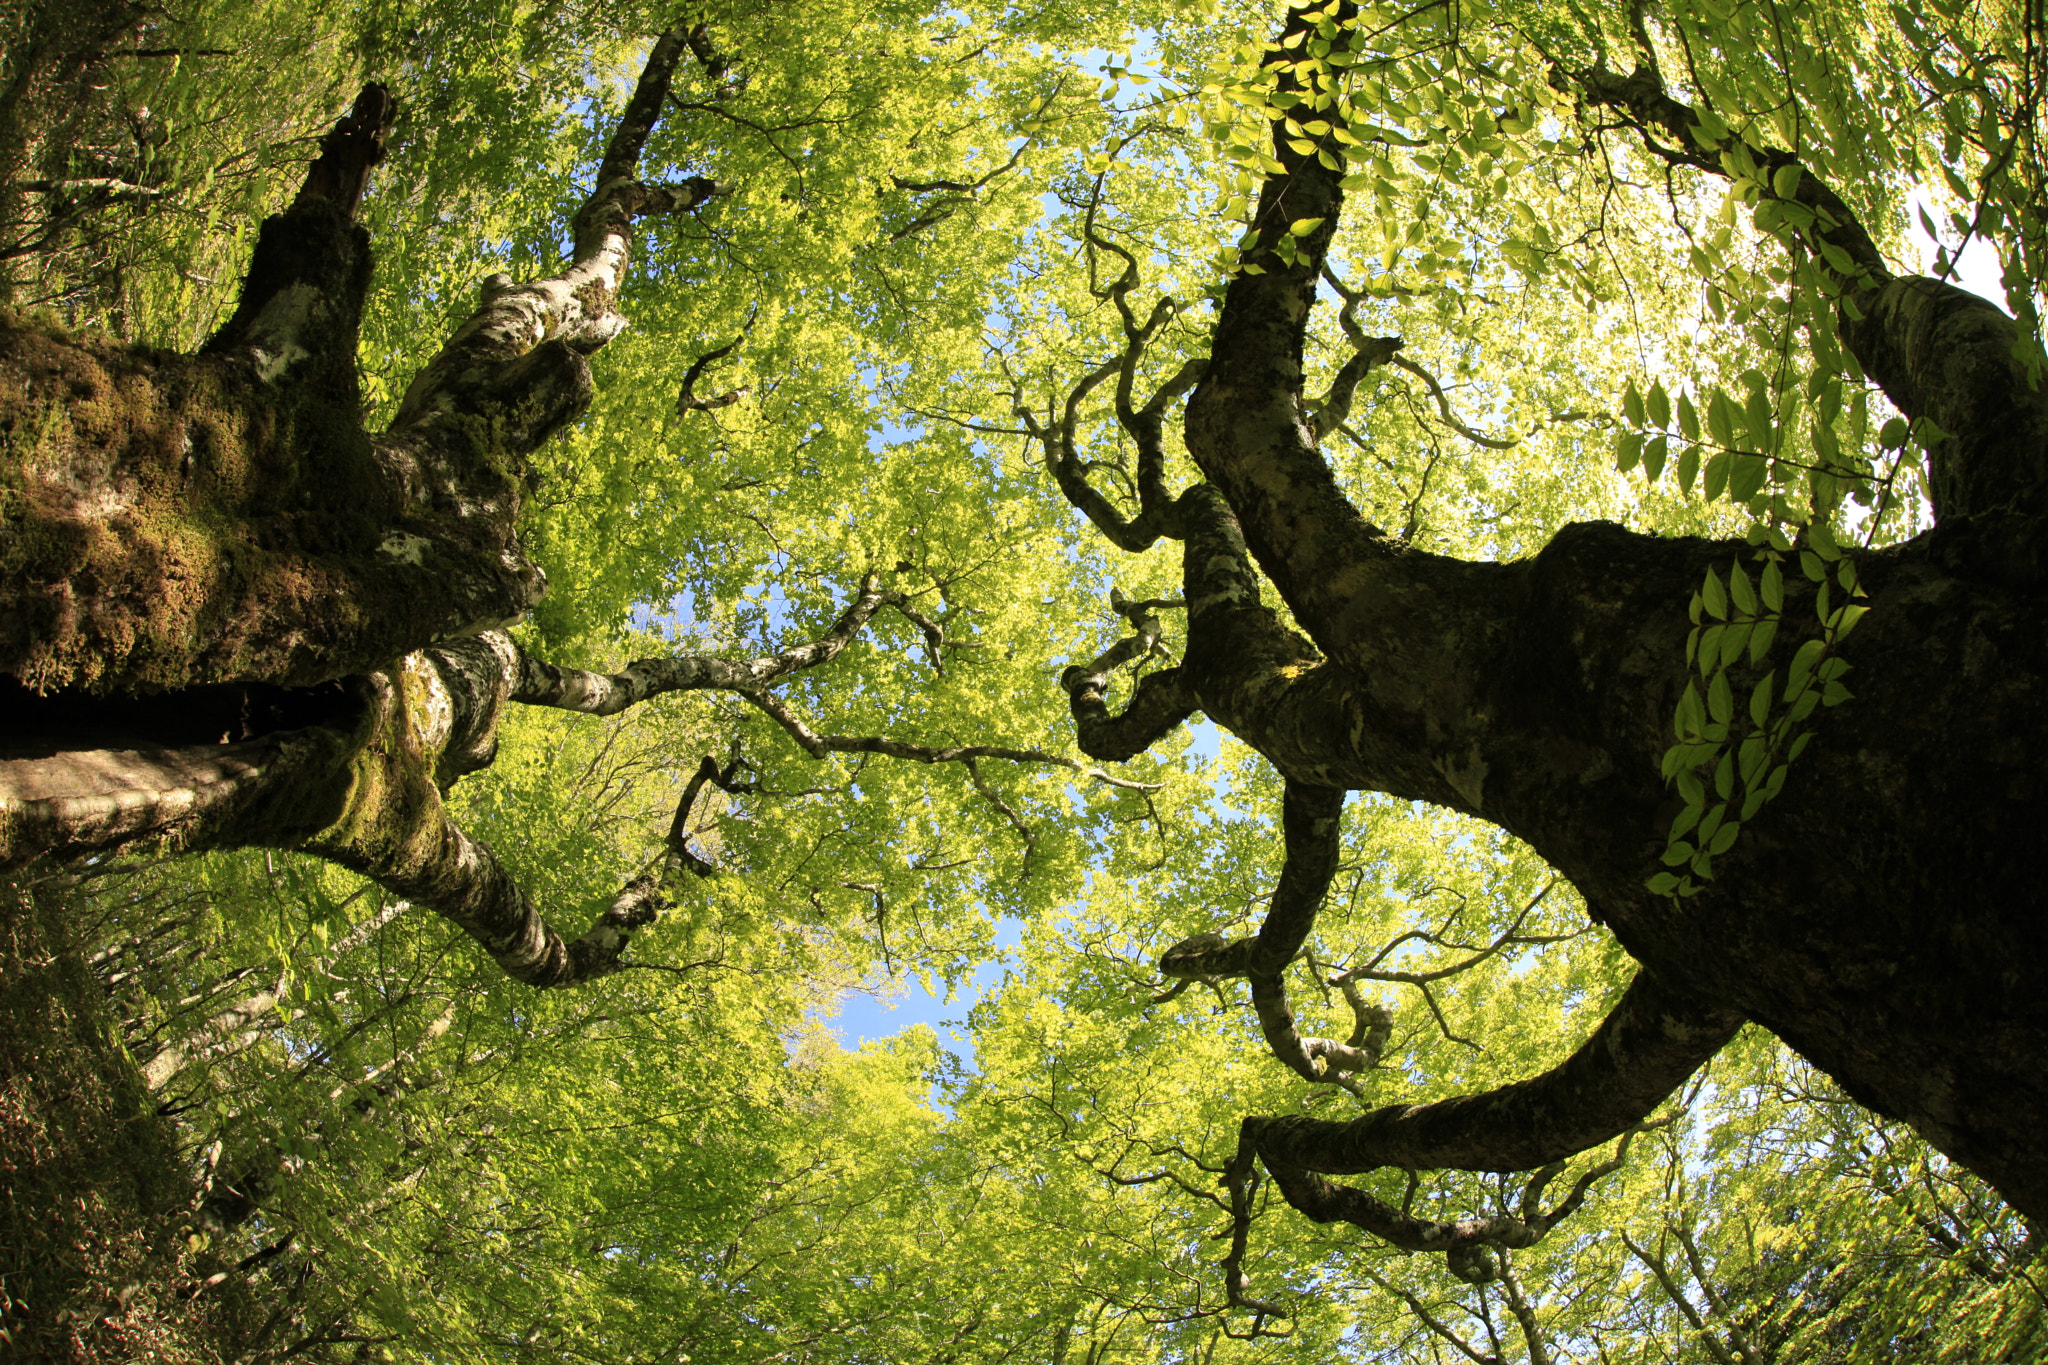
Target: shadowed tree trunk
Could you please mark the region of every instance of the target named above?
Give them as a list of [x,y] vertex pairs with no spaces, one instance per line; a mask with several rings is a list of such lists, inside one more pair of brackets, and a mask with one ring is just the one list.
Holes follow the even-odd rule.
[[704,28],[671,30],[655,43],[572,230],[572,258],[559,275],[522,284],[490,276],[478,307],[416,376],[386,431],[365,430],[355,364],[358,322],[371,271],[367,234],[351,221],[394,114],[390,95],[373,84],[326,140],[293,206],[265,223],[236,313],[197,356],[174,355],[16,326],[0,328],[0,417],[9,483],[0,592],[0,671],[11,679],[0,729],[0,868],[87,855],[149,838],[195,849],[258,846],[303,849],[363,874],[465,929],[507,973],[536,986],[571,985],[615,970],[634,930],[654,920],[667,876],[712,870],[686,846],[688,812],[706,782],[737,791],[737,768],[706,760],[686,789],[660,865],[630,883],[584,933],[565,937],[490,852],[450,819],[442,801],[452,783],[492,762],[499,718],[509,702],[608,714],[675,690],[724,689],[767,711],[809,753],[872,752],[929,763],[992,760],[1063,766],[1104,782],[1137,785],[1040,750],[981,745],[936,748],[883,737],[820,734],[772,693],[782,679],[833,660],[883,607],[903,613],[940,649],[942,628],[871,578],[824,637],[751,661],[696,655],[644,660],[613,676],[560,668],[527,654],[504,630],[538,601],[544,582],[515,535],[534,450],[586,410],[593,393],[586,359],[626,325],[614,303],[629,265],[635,218],[695,210],[719,191],[709,179],[654,186],[635,178],[641,153],[684,54],[725,70]]
[[[1901,411],[1947,431],[1932,457],[1935,529],[1902,545],[1852,556],[1871,610],[1839,651],[1853,668],[1854,699],[1818,717],[1816,738],[1698,893],[1677,899],[1648,889],[1681,802],[1661,771],[1679,701],[1692,681],[1686,605],[1707,572],[1750,552],[1745,544],[1643,535],[1606,522],[1566,525],[1532,560],[1476,563],[1421,552],[1365,520],[1339,487],[1319,443],[1347,414],[1359,378],[1396,355],[1399,340],[1350,334],[1359,351],[1321,401],[1304,392],[1303,344],[1324,255],[1343,215],[1342,173],[1276,122],[1272,152],[1286,168],[1265,181],[1253,225],[1319,220],[1292,263],[1266,248],[1229,284],[1209,354],[1141,408],[1129,384],[1168,304],[1142,321],[1127,302],[1137,264],[1089,228],[1091,247],[1123,256],[1128,268],[1104,293],[1125,317],[1126,350],[1083,383],[1119,378],[1118,416],[1139,450],[1138,513],[1127,517],[1087,484],[1072,427],[1021,413],[1068,497],[1117,546],[1137,552],[1163,536],[1185,543],[1185,659],[1146,677],[1120,714],[1104,705],[1108,673],[1159,638],[1158,603],[1118,604],[1138,633],[1064,679],[1084,752],[1126,759],[1201,711],[1261,752],[1288,779],[1287,869],[1259,937],[1230,945],[1208,934],[1173,948],[1160,965],[1169,977],[1245,976],[1275,1055],[1311,1079],[1342,1084],[1342,1063],[1295,1036],[1278,977],[1304,943],[1335,859],[1335,806],[1344,790],[1380,791],[1461,811],[1513,832],[1568,878],[1642,968],[1607,1023],[1564,1065],[1499,1092],[1339,1121],[1247,1118],[1236,1181],[1256,1155],[1294,1206],[1318,1221],[1347,1220],[1411,1249],[1455,1250],[1522,1245],[1548,1225],[1535,1203],[1520,1223],[1425,1224],[1322,1177],[1388,1167],[1531,1171],[1629,1132],[1749,1020],[1768,1028],[1872,1109],[1910,1122],[1930,1143],[1987,1178],[2028,1218],[2048,1218],[2048,931],[2033,865],[2048,807],[2048,602],[2041,519],[2048,500],[2048,391],[2028,382],[2012,321],[1979,298],[1930,278],[1895,278],[1846,204],[1809,173],[1789,201],[1817,211],[1815,232],[1854,263],[1834,276],[1845,344]],[[1624,78],[1596,69],[1556,78],[1648,135],[1677,163],[1726,174],[1650,69]],[[1185,416],[1185,444],[1207,482],[1176,495],[1165,485],[1160,409],[1198,376]],[[1821,633],[1813,582],[1787,574],[1780,656]],[[1262,581],[1278,592],[1305,640],[1260,601]],[[1280,90],[1304,89],[1276,45]],[[1766,171],[1793,158],[1763,148]]]

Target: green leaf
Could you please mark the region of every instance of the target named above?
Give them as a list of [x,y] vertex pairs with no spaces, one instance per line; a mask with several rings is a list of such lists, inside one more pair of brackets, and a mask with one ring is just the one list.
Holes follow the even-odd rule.
[[1745,453],[1735,456],[1728,483],[1728,491],[1731,498],[1739,502],[1746,502],[1755,496],[1762,486],[1768,469],[1768,462],[1761,456]]
[[1749,445],[1757,452],[1768,453],[1775,447],[1774,424],[1770,396],[1760,383],[1749,391],[1742,415]]
[[1695,656],[1700,674],[1704,679],[1714,668],[1719,667],[1722,652],[1721,641],[1729,628],[1726,624],[1716,623],[1705,627],[1700,635],[1699,646]]
[[1752,664],[1760,662],[1770,650],[1780,619],[1770,615],[1759,620],[1755,625],[1750,636],[1749,645],[1749,659]]
[[1701,590],[1704,606],[1707,613],[1718,620],[1726,620],[1728,615],[1728,604],[1727,595],[1718,574],[1713,568],[1709,567],[1705,574]]
[[1645,403],[1646,413],[1649,423],[1658,428],[1669,428],[1671,420],[1671,406],[1669,397],[1661,383],[1661,380],[1653,383],[1646,397]]
[[1700,447],[1688,444],[1682,451],[1679,457],[1676,469],[1677,479],[1682,491],[1689,495],[1698,473],[1700,460]]
[[1624,415],[1630,424],[1641,428],[1645,421],[1645,410],[1643,400],[1632,378],[1626,385],[1622,401]]
[[1777,560],[1773,559],[1765,563],[1760,576],[1760,596],[1764,607],[1773,612],[1780,612],[1783,608],[1783,576]]
[[1704,709],[1698,691],[1689,681],[1675,711],[1674,730],[1678,737],[1685,740],[1691,740],[1700,735],[1705,723]]
[[1734,456],[1729,450],[1723,450],[1714,454],[1707,462],[1702,493],[1705,499],[1710,502],[1719,498],[1726,487],[1731,464]]
[[1644,446],[1642,453],[1642,463],[1647,479],[1653,483],[1659,479],[1666,461],[1668,438],[1662,435],[1653,436]]
[[1700,436],[1700,424],[1698,412],[1689,396],[1681,393],[1678,400],[1678,414],[1680,430],[1688,441],[1697,442]]
[[1730,566],[1728,582],[1729,594],[1737,609],[1748,615],[1755,615],[1758,609],[1758,599],[1746,571],[1739,562]]
[[1730,624],[1721,638],[1718,665],[1724,669],[1737,660],[1750,640],[1753,626],[1750,621]]
[[1754,787],[1763,767],[1770,756],[1770,745],[1766,736],[1759,731],[1745,739],[1738,753],[1738,775],[1745,788]]
[[1710,683],[1707,698],[1707,709],[1713,720],[1724,723],[1730,720],[1733,714],[1732,694],[1725,668],[1715,673]]
[[1797,696],[1805,689],[1807,681],[1820,661],[1825,651],[1825,643],[1816,639],[1809,639],[1800,645],[1788,667],[1784,695],[1789,699]]
[[1717,385],[1710,394],[1707,416],[1708,431],[1715,443],[1723,448],[1733,448],[1736,443],[1734,424],[1735,407],[1723,390]]
[[1641,433],[1636,431],[1622,431],[1616,440],[1616,468],[1621,472],[1625,473],[1635,468],[1641,459],[1644,443],[1644,439]]

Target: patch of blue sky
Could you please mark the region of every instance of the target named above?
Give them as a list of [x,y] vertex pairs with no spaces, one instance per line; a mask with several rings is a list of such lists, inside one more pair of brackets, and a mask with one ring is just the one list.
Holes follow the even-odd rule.
[[975,1070],[974,1047],[965,1022],[970,1011],[985,998],[1001,991],[1022,938],[1023,921],[1011,915],[998,920],[994,954],[949,992],[924,978],[908,975],[883,976],[842,997],[832,1029],[850,1051],[866,1043],[893,1038],[920,1024],[933,1028],[942,1049],[952,1055],[963,1071]]

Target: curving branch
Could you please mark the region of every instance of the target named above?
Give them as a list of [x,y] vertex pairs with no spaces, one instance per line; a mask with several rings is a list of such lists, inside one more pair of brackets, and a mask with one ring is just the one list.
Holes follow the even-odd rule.
[[751,317],[745,330],[732,342],[696,357],[687,368],[678,395],[676,410],[678,416],[693,411],[708,411],[734,404],[748,393],[745,387],[736,388],[709,398],[699,397],[695,391],[695,386],[707,366],[725,357],[737,348],[751,329],[752,321]]
[[[1450,1271],[1471,1283],[1491,1282],[1503,1273],[1499,1251],[1533,1245],[1582,1205],[1592,1186],[1624,1164],[1632,1135],[1674,1120],[1677,1112],[1655,1120],[1652,1113],[1732,1037],[1743,1020],[1732,1010],[1677,994],[1641,971],[1599,1028],[1570,1058],[1544,1074],[1486,1092],[1420,1105],[1392,1104],[1345,1122],[1296,1115],[1244,1117],[1228,1180],[1234,1192],[1249,1189],[1261,1165],[1292,1207],[1318,1223],[1347,1222],[1405,1250],[1445,1254]],[[1303,915],[1299,895],[1317,876],[1314,796],[1290,786],[1290,871],[1304,853],[1297,884],[1275,895],[1275,908],[1257,938],[1228,942],[1213,934],[1197,936],[1170,949],[1160,963],[1168,977],[1247,975],[1290,961]],[[1428,1168],[1531,1173],[1513,1210],[1453,1220],[1424,1218],[1327,1176],[1365,1173],[1391,1167],[1414,1173]],[[1316,1056],[1297,1036],[1268,1025],[1268,1044],[1307,1079],[1331,1083],[1338,1068],[1335,1055]],[[1360,1007],[1353,982],[1339,976],[1359,1022],[1350,1046],[1377,1054],[1391,1018]],[[1544,1197],[1572,1157],[1620,1138],[1616,1151],[1581,1172],[1564,1198],[1546,1207]],[[1249,1217],[1244,1199],[1233,1200],[1234,1235],[1243,1236]]]
[[1620,1237],[1628,1251],[1649,1270],[1668,1300],[1687,1321],[1717,1365],[1767,1365],[1767,1358],[1756,1351],[1713,1289],[1693,1241],[1679,1226],[1667,1224],[1666,1231],[1680,1238],[1693,1275],[1707,1298],[1711,1315],[1723,1322],[1725,1335],[1716,1332],[1685,1291],[1663,1255],[1636,1242],[1625,1229]]
[[1371,371],[1395,360],[1404,342],[1398,337],[1367,337],[1356,320],[1356,309],[1364,293],[1348,288],[1340,277],[1325,262],[1321,276],[1340,297],[1342,304],[1338,317],[1340,328],[1353,348],[1353,354],[1339,370],[1324,398],[1309,405],[1317,440],[1324,439],[1347,420],[1357,384]]
[[1419,377],[1429,389],[1445,424],[1465,438],[1487,449],[1504,450],[1519,446],[1523,438],[1490,438],[1457,418],[1440,383],[1426,368],[1398,353],[1403,345],[1401,337],[1366,337],[1354,314],[1364,292],[1351,289],[1325,262],[1321,276],[1343,300],[1337,321],[1355,352],[1334,378],[1327,396],[1310,406],[1318,440],[1343,427],[1348,418],[1357,383],[1373,370],[1391,364]]
[[1197,706],[1181,684],[1179,670],[1171,666],[1142,678],[1122,713],[1111,716],[1105,699],[1112,674],[1127,663],[1140,663],[1151,657],[1169,657],[1160,642],[1163,627],[1156,610],[1183,606],[1182,601],[1166,599],[1128,600],[1113,586],[1110,599],[1113,611],[1131,621],[1133,634],[1123,638],[1086,665],[1071,665],[1061,675],[1061,687],[1067,692],[1080,748],[1090,756],[1108,761],[1127,761],[1169,734],[1196,712]]
[[1666,986],[1648,972],[1641,970],[1599,1027],[1569,1058],[1541,1075],[1484,1092],[1420,1105],[1390,1105],[1348,1121],[1315,1120],[1295,1116],[1253,1120],[1262,1158],[1320,1174],[1359,1174],[1387,1167],[1504,1172],[1531,1170],[1601,1145],[1640,1123],[1723,1046],[1742,1025],[1739,1013],[1717,1002],[1704,1002]]
[[[1012,409],[1029,437],[1041,445],[1046,465],[1066,499],[1118,547],[1133,553],[1144,551],[1160,538],[1181,538],[1174,514],[1175,504],[1164,480],[1164,416],[1173,403],[1192,390],[1206,372],[1206,359],[1190,359],[1140,406],[1134,405],[1132,394],[1137,367],[1160,328],[1178,309],[1173,300],[1163,297],[1143,323],[1128,327],[1125,350],[1089,371],[1068,393],[1056,416],[1049,412],[1044,419],[1023,402],[1020,389],[1012,387]],[[1140,509],[1136,516],[1127,516],[1089,482],[1089,475],[1101,465],[1081,458],[1077,432],[1082,408],[1090,393],[1115,376],[1117,417],[1138,448],[1138,475],[1134,489]]]
[[[1193,390],[1209,372],[1208,358],[1189,358],[1142,403],[1136,397],[1139,366],[1166,324],[1179,314],[1181,305],[1169,296],[1158,299],[1148,314],[1140,316],[1129,297],[1142,280],[1136,256],[1101,230],[1098,221],[1106,172],[1097,175],[1083,209],[1082,244],[1088,264],[1091,294],[1114,307],[1126,342],[1122,350],[1087,373],[1071,388],[1056,414],[1049,409],[1043,420],[1023,401],[1021,387],[1012,382],[1012,407],[1030,437],[1042,445],[1047,466],[1065,497],[1118,547],[1136,553],[1158,540],[1182,538],[1165,475],[1164,419],[1169,409]],[[1114,378],[1113,413],[1138,450],[1134,495],[1139,511],[1128,517],[1089,483],[1088,475],[1096,465],[1082,459],[1077,448],[1077,428],[1083,404],[1096,389]],[[1132,140],[1158,130],[1147,125],[1113,142],[1108,152],[1112,161]],[[1114,278],[1104,284],[1099,278],[1101,254],[1106,253],[1122,264]]]
[[1539,1168],[1528,1180],[1515,1211],[1450,1220],[1424,1218],[1394,1207],[1358,1188],[1329,1181],[1320,1174],[1277,1162],[1263,1151],[1258,1125],[1266,1121],[1247,1117],[1240,1127],[1240,1153],[1255,1152],[1290,1205],[1317,1223],[1346,1222],[1406,1251],[1444,1254],[1450,1272],[1469,1283],[1486,1283],[1498,1278],[1501,1269],[1495,1250],[1532,1246],[1580,1208],[1593,1185],[1623,1166],[1634,1134],[1677,1117],[1673,1115],[1655,1123],[1643,1122],[1623,1129],[1615,1153],[1582,1171],[1567,1196],[1547,1209],[1541,1201],[1550,1184],[1566,1170],[1562,1159]]
[[1288,780],[1285,787],[1282,825],[1287,857],[1267,915],[1255,937],[1228,942],[1212,932],[1195,935],[1170,948],[1159,960],[1160,974],[1170,979],[1218,980],[1238,976],[1248,977],[1255,1012],[1272,1053],[1306,1080],[1318,1084],[1335,1084],[1358,1094],[1350,1075],[1373,1067],[1391,1027],[1391,1013],[1362,1001],[1353,990],[1346,995],[1357,1021],[1349,1042],[1301,1035],[1284,986],[1284,972],[1302,951],[1338,863],[1340,816],[1346,792]]

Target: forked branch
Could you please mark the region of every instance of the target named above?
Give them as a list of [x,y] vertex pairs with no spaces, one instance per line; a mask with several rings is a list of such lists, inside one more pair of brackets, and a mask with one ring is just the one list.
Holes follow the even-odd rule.
[[483,290],[482,304],[411,383],[392,426],[394,434],[445,411],[477,406],[510,407],[506,400],[550,377],[565,389],[554,405],[527,419],[516,445],[531,449],[587,405],[589,380],[563,353],[589,354],[613,339],[626,325],[615,304],[629,267],[635,218],[695,210],[721,190],[715,182],[698,176],[675,185],[651,185],[637,179],[641,154],[666,100],[677,61],[688,46],[689,34],[674,28],[657,39],[599,165],[595,188],[571,221],[571,258],[563,272],[549,278]]
[[1157,610],[1182,607],[1181,601],[1168,599],[1128,600],[1112,587],[1111,608],[1131,623],[1132,634],[1117,641],[1088,664],[1071,666],[1062,672],[1061,685],[1068,695],[1080,749],[1094,758],[1118,762],[1134,757],[1177,728],[1195,712],[1196,705],[1181,684],[1178,668],[1170,666],[1142,677],[1125,709],[1112,717],[1107,708],[1107,693],[1112,674],[1125,665],[1154,657],[1170,657],[1160,641],[1163,629]]

